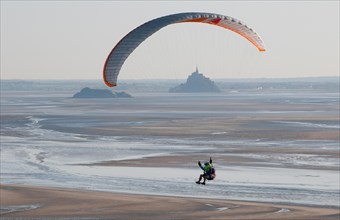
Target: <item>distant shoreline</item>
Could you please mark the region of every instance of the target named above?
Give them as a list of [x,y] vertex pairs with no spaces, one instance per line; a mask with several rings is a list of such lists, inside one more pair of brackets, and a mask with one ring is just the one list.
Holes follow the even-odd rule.
[[[331,76],[327,77],[314,77],[292,78],[238,78],[212,79],[222,92],[243,90],[260,91],[302,90],[326,92],[328,91],[335,92],[339,92],[340,82],[340,78],[337,76]],[[1,91],[65,91],[70,91],[71,95],[82,88],[87,87],[95,89],[109,89],[101,79],[83,80],[74,80],[76,79],[64,80],[59,79],[49,80],[46,79],[42,80],[34,79],[30,80],[6,79],[1,79]],[[123,79],[118,81],[118,85],[110,89],[115,91],[134,92],[161,92],[168,93],[170,88],[176,87],[180,84],[184,83],[187,79],[143,79],[127,80]]]

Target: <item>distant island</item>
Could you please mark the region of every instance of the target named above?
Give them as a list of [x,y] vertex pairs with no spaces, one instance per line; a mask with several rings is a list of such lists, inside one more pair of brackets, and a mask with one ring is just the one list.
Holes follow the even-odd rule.
[[189,93],[208,92],[221,92],[221,91],[213,81],[203,75],[204,74],[199,73],[198,69],[196,66],[196,71],[191,74],[187,79],[186,83],[180,84],[180,85],[170,89],[169,92],[172,93]]
[[129,98],[133,97],[129,94],[124,92],[117,92],[113,93],[113,92],[107,89],[92,89],[87,87],[85,88],[84,88],[79,92],[75,94],[74,94],[72,98]]

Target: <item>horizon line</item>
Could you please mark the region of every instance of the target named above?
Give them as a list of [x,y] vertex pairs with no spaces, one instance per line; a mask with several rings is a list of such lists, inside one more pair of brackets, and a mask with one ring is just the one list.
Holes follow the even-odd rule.
[[[229,77],[223,78],[216,78],[208,77],[208,78],[216,80],[226,80],[245,79],[292,79],[311,78],[328,78],[339,77],[340,79],[340,75],[329,75],[327,76],[308,76],[288,77],[237,77],[227,78]],[[47,79],[43,78],[27,78],[21,79],[11,78],[5,79],[1,78],[0,81],[8,80],[9,81],[28,81],[32,80],[41,81],[48,81],[46,80],[55,81],[59,80],[68,81],[66,80],[74,81],[78,80],[79,81],[94,80],[98,80],[102,81],[104,79],[98,78],[92,78],[84,79],[70,78],[72,79],[62,78],[58,79],[58,78]],[[157,80],[184,80],[188,78],[150,78],[142,79],[138,78],[140,79],[120,79],[120,81],[138,81]]]

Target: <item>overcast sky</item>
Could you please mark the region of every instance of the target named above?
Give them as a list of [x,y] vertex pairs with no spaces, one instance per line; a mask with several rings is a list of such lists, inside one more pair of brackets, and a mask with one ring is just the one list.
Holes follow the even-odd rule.
[[107,56],[116,43],[131,30],[149,20],[165,15],[183,12],[206,12],[217,13],[237,18],[253,28],[262,38],[268,51],[261,53],[248,41],[231,31],[211,25],[191,23],[178,24],[165,27],[146,40],[129,56],[120,72],[119,79],[185,78],[198,67],[209,78],[225,78],[266,77],[271,78],[317,76],[339,76],[339,1],[217,1],[58,1],[1,1],[1,79],[101,79],[103,66]]

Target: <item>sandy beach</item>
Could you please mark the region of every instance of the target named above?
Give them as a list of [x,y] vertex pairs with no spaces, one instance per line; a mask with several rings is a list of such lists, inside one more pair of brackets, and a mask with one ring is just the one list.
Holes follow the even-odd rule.
[[35,187],[11,185],[1,185],[1,218],[4,219],[150,219],[254,219],[339,219],[339,208],[296,206],[280,204],[237,201],[173,197],[136,195],[66,189],[60,188]]

